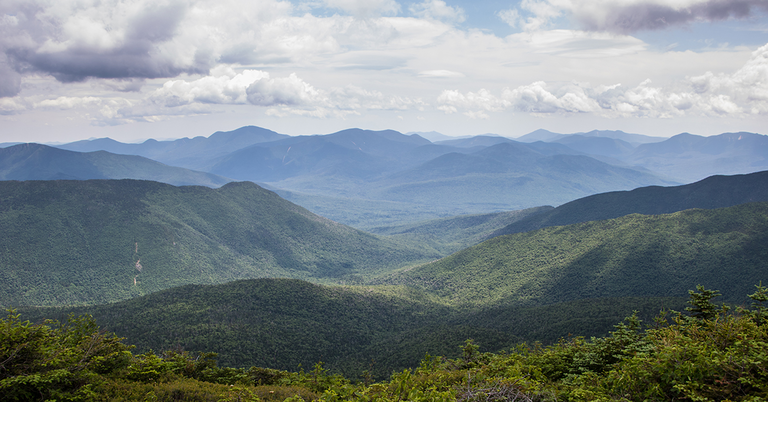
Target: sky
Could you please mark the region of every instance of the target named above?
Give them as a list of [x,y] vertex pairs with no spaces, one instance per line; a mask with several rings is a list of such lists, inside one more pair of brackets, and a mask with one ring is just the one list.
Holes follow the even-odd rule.
[[1,0],[0,5],[0,142],[67,142],[104,136],[126,142],[199,136],[254,125],[291,135],[326,134],[349,128],[392,129],[405,133],[434,131],[453,136],[491,133],[514,138],[541,128],[560,133],[617,130],[654,136],[670,136],[684,132],[707,135],[741,131],[768,134],[768,0],[524,0],[520,1],[386,0],[243,1],[237,0]]

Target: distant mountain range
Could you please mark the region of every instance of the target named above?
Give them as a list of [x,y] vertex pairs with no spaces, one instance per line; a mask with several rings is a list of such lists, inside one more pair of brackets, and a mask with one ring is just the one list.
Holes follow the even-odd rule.
[[171,166],[143,157],[113,154],[106,151],[78,152],[37,144],[18,144],[13,146],[0,149],[0,180],[59,180],[63,179],[76,180],[101,179],[140,179],[157,181],[174,185],[199,185],[211,187],[219,187],[233,180],[218,175]]
[[433,146],[431,142],[418,136],[407,136],[394,131],[366,131],[358,129],[351,129],[327,135],[292,137],[264,144],[256,144],[232,153],[218,160],[209,170],[213,173],[229,173],[242,180],[273,182],[299,177],[309,177],[329,182],[324,178],[343,177],[359,180],[374,178],[384,173],[402,169],[402,164],[412,166],[434,157],[434,152],[418,151],[419,147],[424,146],[436,148],[439,154],[450,152],[454,149]]
[[58,146],[64,149],[83,152],[102,150],[117,154],[134,155],[141,156],[170,165],[199,170],[208,165],[212,159],[254,144],[274,141],[288,136],[265,129],[253,126],[247,126],[230,132],[217,132],[208,137],[183,138],[171,141],[158,141],[151,139],[139,144],[126,144],[107,138],[75,142]]
[[[461,214],[521,209],[546,204],[557,204],[594,193],[618,189],[629,189],[652,184],[676,184],[647,171],[605,163],[560,144],[540,143],[528,144],[515,142],[504,138],[486,136],[432,144],[417,135],[405,136],[393,131],[367,131],[352,129],[329,135],[289,138],[269,143],[250,146],[219,159],[208,171],[218,175],[257,182],[275,190],[297,203],[332,219],[365,227]],[[352,208],[363,207],[361,211],[371,213],[373,209],[380,210],[383,203],[413,204],[408,214],[388,212],[361,223],[348,207],[328,210],[316,204],[320,197],[353,200]],[[428,212],[419,211],[419,204],[429,207]],[[282,194],[286,191],[296,195]]]
[[445,135],[441,133],[434,131],[428,132],[409,132],[405,135],[418,135],[434,143],[436,142],[456,139],[459,138],[467,138],[472,137],[469,135],[456,137],[452,136]]
[[631,134],[620,131],[595,130],[583,133],[565,134],[554,133],[544,129],[540,129],[528,134],[516,138],[517,141],[530,143],[538,141],[549,142],[559,141],[571,137],[601,138],[605,138],[621,140],[628,143],[641,144],[665,141],[668,138],[648,136],[640,134]]
[[765,170],[768,166],[768,136],[742,132],[706,137],[687,134],[680,134],[662,142],[645,144],[638,147],[635,152],[624,159],[627,163],[641,165],[648,169],[686,182],[695,181],[714,174],[743,174]]
[[[57,166],[50,157],[0,158],[6,179],[95,178],[125,178],[148,179],[180,184],[220,185],[228,179],[253,181],[310,210],[336,221],[367,229],[388,225],[397,225],[459,215],[517,210],[544,205],[555,206],[593,194],[653,185],[668,186],[697,181],[715,174],[744,174],[768,169],[768,137],[744,132],[707,137],[683,134],[667,139],[617,131],[596,131],[566,135],[539,130],[515,139],[489,135],[442,140],[447,136],[424,134],[441,141],[433,143],[417,134],[405,135],[395,131],[344,130],[333,134],[291,137],[258,127],[250,126],[227,132],[218,132],[210,136],[167,141],[149,140],[140,144],[124,144],[107,138],[66,144],[56,148],[84,152],[105,151],[115,154],[141,156],[168,165],[163,176],[150,176],[162,168],[135,169],[141,160],[90,155],[87,162],[74,161],[65,168]],[[178,171],[167,173],[170,166],[205,172],[211,175]]]

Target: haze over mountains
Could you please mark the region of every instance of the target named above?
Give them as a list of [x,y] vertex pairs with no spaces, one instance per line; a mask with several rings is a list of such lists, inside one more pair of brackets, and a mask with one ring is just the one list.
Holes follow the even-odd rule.
[[[768,171],[749,168],[765,166],[766,136],[744,133],[705,137],[683,134],[666,140],[606,131],[560,136],[539,130],[531,143],[488,135],[431,142],[417,135],[351,129],[327,135],[289,137],[249,126],[235,131],[176,141],[126,144],[104,139],[53,147],[35,144],[12,145],[0,150],[0,176],[0,193],[1,306],[23,306],[33,316],[86,311],[144,349],[163,350],[180,343],[188,349],[220,352],[225,364],[293,368],[300,362],[327,361],[333,367],[359,374],[373,359],[383,377],[394,369],[416,365],[425,352],[444,356],[469,337],[496,351],[526,340],[552,341],[569,334],[601,335],[634,309],[647,321],[662,307],[681,307],[689,290],[699,283],[722,291],[724,301],[740,302],[760,280],[768,280],[768,257],[763,246],[768,238]],[[668,173],[705,173],[708,169],[724,173],[684,184]],[[368,228],[366,233],[338,221]],[[748,170],[725,176],[724,171]]]
[[538,141],[551,142],[559,141],[564,139],[581,138],[605,138],[621,140],[625,142],[635,144],[635,145],[649,143],[665,141],[668,138],[660,137],[648,136],[640,134],[631,134],[620,131],[595,130],[588,132],[572,134],[566,134],[554,133],[544,129],[540,129],[515,139],[522,142],[534,142]]
[[5,179],[94,178],[127,178],[156,180],[178,185],[197,184],[216,187],[230,180],[253,181],[316,213],[339,222],[366,229],[458,215],[517,210],[544,205],[556,206],[592,194],[655,185],[672,185],[696,181],[715,174],[741,174],[768,169],[768,137],[749,133],[727,134],[710,137],[683,134],[667,139],[614,131],[598,131],[566,135],[540,130],[514,140],[492,135],[443,140],[433,143],[417,135],[406,135],[393,131],[344,130],[333,134],[291,137],[249,125],[231,132],[218,132],[210,136],[164,142],[148,140],[140,144],[124,144],[107,138],[64,144],[57,148],[82,152],[106,151],[113,154],[140,156],[171,166],[208,173],[175,172],[151,176],[170,168],[137,169],[145,160],[90,155],[88,162],[64,163],[65,157],[43,157],[42,153],[25,158],[0,155]]
[[144,157],[115,154],[102,150],[87,152],[78,152],[37,144],[20,144],[11,147],[0,149],[0,180],[56,180],[67,179],[76,180],[99,179],[140,179],[157,181],[179,186],[184,185],[200,185],[210,187],[219,187],[234,180],[213,174],[167,165]]
[[84,152],[102,150],[117,154],[135,155],[141,156],[167,164],[196,170],[205,167],[211,159],[257,143],[270,142],[288,136],[265,129],[252,126],[248,126],[229,132],[217,132],[208,137],[183,138],[171,141],[159,141],[150,139],[140,144],[124,144],[108,138],[73,142],[59,146],[64,149]]

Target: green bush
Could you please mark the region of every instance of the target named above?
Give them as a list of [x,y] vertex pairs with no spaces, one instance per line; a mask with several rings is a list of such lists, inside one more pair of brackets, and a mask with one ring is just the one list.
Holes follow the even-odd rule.
[[94,388],[104,381],[102,376],[126,367],[131,361],[130,347],[123,344],[121,338],[99,330],[90,316],[71,317],[63,324],[53,321],[47,321],[43,324],[33,325],[28,321],[22,322],[14,310],[9,310],[6,319],[0,319],[0,401],[45,401],[49,400],[72,401],[95,400]]

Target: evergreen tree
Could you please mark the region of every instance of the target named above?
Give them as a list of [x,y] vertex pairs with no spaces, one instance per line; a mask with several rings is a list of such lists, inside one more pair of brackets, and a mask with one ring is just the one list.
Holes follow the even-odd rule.
[[698,291],[688,290],[690,297],[688,303],[692,306],[684,308],[691,313],[691,319],[708,320],[715,318],[719,312],[718,308],[712,301],[712,299],[721,295],[718,290],[709,290],[701,285],[697,285],[696,290]]
[[752,304],[753,309],[750,314],[758,325],[760,325],[768,321],[768,308],[765,306],[768,301],[768,287],[762,286],[762,281],[759,284],[755,286],[756,292],[747,296],[754,301]]

